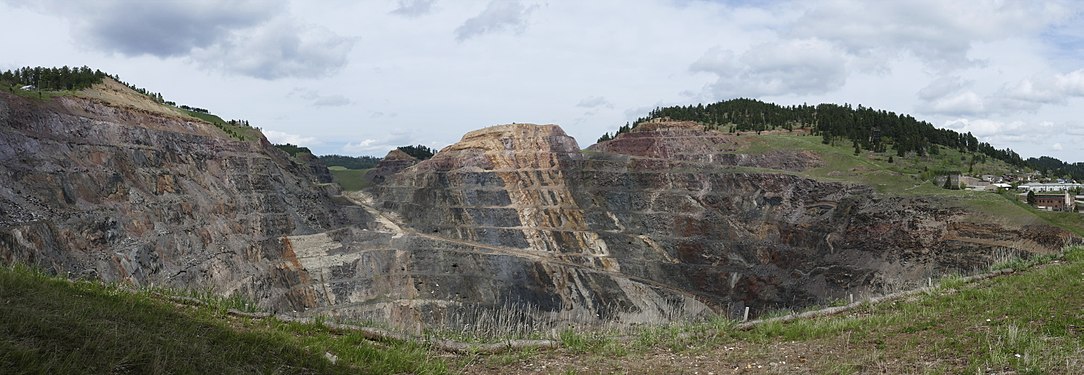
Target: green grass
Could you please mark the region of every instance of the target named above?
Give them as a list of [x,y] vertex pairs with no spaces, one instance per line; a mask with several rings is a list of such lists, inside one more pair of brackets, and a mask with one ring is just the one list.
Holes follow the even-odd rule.
[[[821,180],[862,183],[872,186],[882,193],[906,195],[949,194],[966,194],[963,192],[943,189],[933,184],[931,178],[944,171],[955,171],[979,175],[986,174],[999,175],[1012,172],[1014,168],[1003,162],[989,158],[984,162],[969,166],[971,154],[939,146],[940,154],[921,156],[910,154],[904,157],[897,157],[893,148],[881,154],[864,149],[857,157],[849,144],[825,145],[820,137],[780,134],[753,135],[747,133],[743,138],[749,142],[737,152],[756,154],[782,149],[813,151],[821,157],[824,165],[799,173],[804,176]],[[887,162],[891,156],[893,163]]]
[[[968,211],[980,221],[990,219],[1022,225],[1041,223],[1047,223],[1067,230],[1075,234],[1084,236],[1084,214],[1040,211],[1021,203],[1011,192],[999,194],[961,190],[948,190],[934,184],[933,178],[946,171],[956,171],[973,175],[989,174],[993,175],[1012,174],[1017,168],[995,159],[989,158],[984,162],[968,165],[973,154],[940,146],[938,155],[918,156],[912,153],[904,157],[897,157],[890,147],[886,153],[877,153],[865,150],[856,156],[849,144],[828,145],[821,143],[821,137],[784,134],[769,134],[761,135],[745,134],[741,136],[746,143],[737,152],[755,154],[764,153],[774,150],[808,150],[820,155],[823,165],[800,172],[766,171],[770,173],[786,173],[823,181],[863,184],[870,186],[880,193],[897,196],[924,196],[950,198],[950,204]],[[892,164],[888,162],[890,156],[893,160]]]
[[[318,324],[283,323],[274,319],[256,320],[226,317],[224,308],[237,302],[219,301],[204,307],[177,306],[154,297],[150,292],[130,292],[114,287],[86,281],[71,282],[54,278],[21,266],[0,268],[0,373],[147,373],[447,373],[446,365],[432,356],[425,348],[416,344],[389,344],[377,346],[358,335],[334,335]],[[334,364],[326,356],[329,352],[338,358]]]
[[22,90],[20,85],[17,85],[5,88],[10,93],[24,98],[35,99],[42,99],[40,100],[49,99],[54,97],[71,96],[75,96],[80,92],[77,90],[40,90],[36,89],[30,90]]
[[519,363],[547,362],[535,357],[556,358],[558,362],[570,362],[569,367],[591,373],[611,368],[621,368],[633,372],[656,372],[664,369],[652,363],[666,357],[726,358],[719,367],[734,368],[741,364],[779,362],[784,354],[803,355],[802,373],[973,373],[1084,374],[1084,292],[1084,248],[1076,246],[1059,255],[1010,261],[994,267],[1012,266],[1020,269],[1017,273],[967,284],[961,277],[945,277],[930,291],[906,298],[874,305],[864,304],[853,310],[827,317],[763,323],[748,330],[735,329],[732,321],[722,320],[662,326],[645,327],[630,340],[622,341],[596,333],[567,330],[560,333],[563,349],[557,353],[524,355],[508,362],[509,355],[490,365],[508,371],[521,368]]
[[[900,302],[864,306],[854,313],[831,317],[761,325],[749,331],[734,331],[727,333],[733,340],[772,342],[781,340],[817,341],[818,345],[841,346],[840,337],[847,334],[849,343],[881,350],[887,357],[907,360],[954,359],[953,372],[969,373],[1010,370],[1020,373],[1053,373],[1080,372],[1084,365],[1084,293],[1079,292],[1084,286],[1084,248],[1068,249],[1056,264],[966,286],[957,278],[946,278],[936,292]],[[870,366],[863,357],[841,354],[838,361],[825,361],[823,370],[831,372],[831,366],[842,365],[869,370]],[[1033,267],[1043,262],[1056,261],[1054,257],[1014,261],[996,266]],[[922,346],[910,345],[917,340]]]
[[359,170],[346,168],[341,166],[330,166],[329,169],[333,177],[333,181],[337,183],[346,191],[356,191],[361,190],[369,186],[370,184],[364,177],[369,170],[370,169],[363,169]]
[[[834,341],[839,335],[849,334],[881,350],[893,358],[927,358],[965,360],[956,362],[955,370],[970,373],[1011,370],[1021,373],[1065,373],[1072,370],[1079,372],[1084,364],[1084,294],[1079,293],[1084,284],[1084,248],[1072,248],[1061,259],[1062,264],[1007,276],[973,286],[965,286],[950,278],[937,292],[916,299],[866,307],[854,314],[830,318],[761,325],[749,332],[731,333],[737,339],[765,338],[769,339]],[[920,347],[910,347],[906,341],[917,337],[925,344]],[[1019,267],[1035,266],[1036,261],[1024,261],[1013,265]],[[863,368],[867,364],[851,363]]]
[[[491,356],[485,360],[498,371],[518,369],[517,364],[540,356],[555,355],[589,362],[598,357],[629,366],[651,361],[657,351],[709,357],[742,347],[741,360],[766,362],[774,359],[779,346],[800,347],[821,354],[802,364],[816,373],[866,373],[870,371],[976,373],[987,372],[1042,373],[1081,373],[1084,368],[1084,292],[1084,248],[1077,247],[1055,256],[1010,260],[994,268],[1009,265],[1023,270],[1015,274],[969,284],[958,277],[946,277],[932,291],[894,302],[863,306],[845,313],[828,317],[761,324],[749,330],[737,330],[731,320],[717,319],[694,323],[645,326],[623,340],[606,331],[563,330],[557,336],[563,348],[557,353],[529,350]],[[209,302],[203,307],[176,306],[147,291],[134,292],[93,282],[61,280],[21,266],[0,268],[0,373],[445,373],[480,359],[475,354],[444,362],[419,343],[375,344],[356,334],[336,335],[320,325],[228,317],[224,309],[247,306],[242,299],[210,297],[203,293],[182,293]],[[326,356],[329,352],[338,359],[333,364]]]
[[193,111],[180,108],[178,109],[190,116],[207,122],[214,125],[233,138],[243,141],[255,141],[261,139],[262,135],[258,129],[242,125],[232,125],[222,119],[218,116],[213,114]]

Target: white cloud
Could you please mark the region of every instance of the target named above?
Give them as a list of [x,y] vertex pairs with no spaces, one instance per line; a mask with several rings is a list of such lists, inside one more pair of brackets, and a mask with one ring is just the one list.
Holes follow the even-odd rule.
[[[404,0],[318,4],[298,0],[256,1],[167,0],[157,1],[106,0],[89,2],[0,0],[0,32],[15,36],[33,29],[34,38],[0,38],[5,66],[44,65],[87,65],[120,75],[128,82],[162,93],[171,100],[214,110],[227,118],[244,118],[262,127],[323,140],[313,152],[336,153],[348,139],[353,148],[381,156],[393,147],[426,142],[453,143],[467,131],[494,124],[514,122],[558,123],[579,140],[591,140],[659,106],[684,105],[743,96],[784,104],[851,103],[913,115],[921,120],[973,130],[998,148],[1011,147],[1025,156],[1056,152],[1059,158],[1083,160],[1080,109],[1084,99],[1084,2],[1063,0],[1036,2],[985,0],[950,2],[935,0],[714,1],[692,0],[633,1],[603,0],[584,2],[528,0]],[[1036,143],[1032,130],[1045,132],[1048,141]],[[1049,149],[1055,141],[1065,146],[1059,151]],[[299,87],[311,91],[284,95]]]
[[792,40],[758,45],[751,48],[739,56],[728,50],[713,48],[691,65],[690,69],[694,72],[707,72],[715,75],[718,79],[707,87],[708,91],[717,99],[727,99],[737,97],[751,97],[789,95],[821,94],[833,91],[843,86],[847,79],[846,59],[833,47],[822,41],[811,40]]
[[611,109],[615,106],[604,97],[598,96],[583,98],[576,106],[583,108],[606,108]]
[[985,106],[982,98],[974,92],[969,91],[944,96],[930,102],[929,112],[953,115],[973,115],[985,112]]
[[222,1],[204,0],[167,0],[157,1],[123,0],[80,2],[45,0],[25,5],[40,12],[58,15],[73,23],[73,37],[104,52],[136,57],[149,55],[164,59],[173,58],[191,58],[202,66],[221,71],[270,80],[287,77],[309,78],[326,76],[344,65],[354,40],[338,36],[316,25],[302,25],[287,17],[277,15],[285,12],[287,2],[282,0],[265,1],[245,0]]
[[428,14],[432,11],[432,7],[436,0],[398,0],[397,7],[390,13],[407,17],[417,17]]
[[195,51],[193,56],[204,65],[221,70],[258,78],[270,80],[288,77],[315,78],[328,76],[336,72],[346,64],[348,53],[356,42],[352,39],[338,36],[321,27],[315,26],[301,26],[286,20],[278,20],[259,27],[238,31],[228,39],[214,45]]
[[1060,151],[1064,150],[1064,148],[1061,143],[1056,143],[1051,146],[1051,149],[1056,151]]
[[955,130],[961,133],[970,133],[979,138],[984,138],[999,135],[1018,135],[1023,134],[1026,129],[1025,124],[1020,121],[1006,122],[982,119],[975,120],[971,119],[961,118],[946,122],[943,127]]
[[1073,14],[1063,5],[1067,2],[1007,2],[995,0],[981,0],[962,2],[930,0],[887,1],[834,0],[801,4],[809,8],[801,18],[787,29],[789,36],[827,40],[852,54],[862,56],[898,57],[902,54],[909,54],[940,70],[955,70],[978,63],[967,56],[974,43],[1040,31],[1049,24],[1065,18]]
[[369,155],[382,156],[398,147],[417,144],[418,142],[414,140],[415,136],[410,132],[394,132],[386,137],[374,138],[366,138],[356,142],[350,142],[343,145],[339,150],[349,155]]
[[1063,94],[1073,96],[1084,97],[1084,69],[1079,69],[1068,73],[1055,76],[1055,87]]
[[300,146],[311,146],[320,144],[320,142],[314,137],[303,136],[274,130],[264,129],[262,131],[268,140],[270,142],[274,144],[283,144],[287,143]]
[[342,95],[336,94],[328,95],[324,95],[314,90],[306,89],[296,88],[286,95],[290,97],[296,97],[309,100],[313,106],[333,107],[344,106],[354,103],[350,99]]
[[526,27],[527,18],[538,6],[524,6],[520,0],[492,0],[481,13],[467,20],[455,30],[456,39],[461,42],[482,35],[504,31],[511,31],[515,33],[522,33]]

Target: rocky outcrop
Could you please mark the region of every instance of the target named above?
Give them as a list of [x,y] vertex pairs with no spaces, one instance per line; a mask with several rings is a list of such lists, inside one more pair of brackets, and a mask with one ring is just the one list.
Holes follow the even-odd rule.
[[31,263],[58,274],[143,285],[158,285],[208,290],[223,294],[238,294],[279,310],[298,310],[318,305],[310,278],[289,247],[283,245],[284,236],[322,232],[348,222],[365,223],[364,210],[338,205],[313,185],[315,178],[305,166],[294,163],[266,142],[240,142],[199,120],[73,97],[62,97],[49,100],[28,100],[0,93],[0,198],[0,261]]
[[1044,224],[1016,225],[973,215],[945,198],[883,196],[868,187],[801,178],[801,171],[823,165],[817,154],[799,150],[772,150],[757,154],[741,154],[742,137],[711,131],[690,123],[651,123],[584,151],[556,125],[501,125],[468,133],[462,140],[421,162],[395,150],[370,175],[377,184],[366,191],[341,193],[326,183],[323,166],[286,156],[265,142],[238,142],[210,124],[175,114],[70,97],[31,100],[0,94],[0,263],[28,262],[60,274],[145,285],[184,287],[245,296],[275,310],[383,321],[418,330],[422,324],[459,325],[491,321],[527,325],[534,321],[590,323],[644,323],[739,311],[748,306],[756,313],[779,307],[799,307],[856,294],[890,291],[938,274],[971,271],[986,264],[998,252],[1042,252],[1060,248],[1069,235]]
[[[462,266],[440,243],[490,250],[487,256],[505,259],[499,270],[533,277],[495,280],[491,267],[448,269],[471,283],[457,283],[447,279],[426,284],[428,295],[449,296],[486,280],[487,298],[472,294],[465,301],[499,303],[502,297],[535,306],[546,312],[585,311],[591,316],[630,320],[634,317],[693,314],[705,312],[733,313],[749,305],[756,311],[785,307],[799,307],[843,297],[903,288],[934,275],[970,271],[989,263],[999,248],[1017,251],[1049,251],[1062,247],[1068,234],[1048,226],[1013,228],[994,222],[978,222],[948,200],[881,196],[868,187],[816,181],[787,173],[749,172],[750,167],[759,170],[800,171],[820,164],[815,154],[798,150],[781,150],[754,156],[734,153],[739,138],[685,124],[653,124],[581,153],[576,143],[556,126],[521,125],[496,126],[471,133],[433,158],[403,171],[373,190],[377,209],[388,212],[403,228],[433,239],[422,253]],[[1055,233],[1042,239],[1025,233],[1030,232]],[[682,309],[665,309],[674,300]],[[416,281],[433,276],[414,274]]]
[[387,154],[375,167],[367,172],[364,177],[369,183],[374,184],[382,183],[389,177],[405,169],[418,163],[419,160],[399,149],[394,149]]

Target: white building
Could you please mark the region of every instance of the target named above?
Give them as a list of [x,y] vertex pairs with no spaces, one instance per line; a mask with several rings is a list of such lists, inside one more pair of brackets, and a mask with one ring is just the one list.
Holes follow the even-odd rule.
[[1022,190],[1038,193],[1053,192],[1061,192],[1084,188],[1084,184],[1078,183],[1028,183],[1016,187]]

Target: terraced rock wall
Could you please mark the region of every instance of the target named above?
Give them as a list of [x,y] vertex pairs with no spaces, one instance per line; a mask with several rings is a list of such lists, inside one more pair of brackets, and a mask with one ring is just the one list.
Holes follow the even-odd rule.
[[24,99],[0,93],[0,198],[0,263],[27,262],[59,274],[144,285],[161,285],[245,296],[277,310],[300,310],[318,304],[309,276],[282,239],[288,235],[322,232],[349,221],[364,224],[363,209],[333,204],[328,194],[316,186],[308,165],[296,164],[266,142],[238,142],[206,122],[109,105],[92,100],[67,97],[41,101]]

